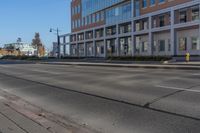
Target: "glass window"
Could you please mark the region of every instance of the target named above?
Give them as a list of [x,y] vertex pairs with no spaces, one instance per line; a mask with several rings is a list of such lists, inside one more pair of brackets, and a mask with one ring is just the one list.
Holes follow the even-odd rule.
[[121,38],[119,39],[120,47],[120,55],[131,55],[131,37],[124,37],[126,38]]
[[93,56],[93,49],[94,51],[93,43],[91,42],[87,43],[86,44],[87,51],[86,49],[87,53],[87,56],[90,56],[88,57]]
[[155,0],[150,0],[150,5],[155,5]]
[[147,30],[148,28],[148,21],[146,20],[142,20],[142,28],[143,30]]
[[135,2],[135,16],[140,16],[140,1],[138,0]]
[[115,4],[122,2],[124,0],[81,0],[82,4],[81,2],[82,6],[82,15],[83,17],[96,12],[109,7]]
[[187,20],[187,12],[185,11],[181,11],[180,14],[180,23],[185,23]]
[[157,41],[154,41],[153,44],[153,51],[156,51],[157,49]]
[[142,8],[148,7],[147,6],[147,0],[142,0]]
[[139,37],[134,38],[136,39],[136,41],[135,52],[138,53],[140,52],[140,42],[141,38]]
[[132,15],[131,10],[131,3],[129,2],[130,3],[123,4],[116,7],[113,7],[109,9],[107,9],[105,14],[106,16],[105,15],[106,19],[106,24],[112,24],[118,22],[116,21],[121,21],[125,20],[124,21],[131,18],[131,13]]
[[136,21],[136,31],[140,31],[140,22],[138,21]]
[[93,37],[93,31],[87,31],[85,34],[86,39],[92,39]]
[[165,0],[159,0],[159,3],[165,2]]
[[96,21],[96,17],[94,13],[92,16],[92,23],[95,23]]
[[78,44],[78,48],[79,54],[80,56],[84,56],[84,44]]
[[168,39],[168,51],[171,51],[171,41],[172,40]]
[[153,18],[153,26],[154,28],[157,27],[157,22],[156,18]]
[[164,17],[165,16],[160,16],[159,19],[159,23],[160,27],[161,27],[165,26]]
[[182,51],[186,51],[187,49],[187,38],[185,37],[181,37],[183,38],[179,38],[179,50]]
[[101,21],[104,21],[104,11],[102,11],[101,14]]
[[97,13],[96,14],[96,22],[99,22],[100,20],[100,16],[99,12]]
[[165,40],[159,40],[159,51],[161,52],[165,51]]
[[200,50],[200,39],[197,37],[193,37],[191,38],[192,42],[192,50]]
[[148,50],[148,44],[145,40],[145,42],[142,42],[142,52],[147,52]]
[[116,26],[114,26],[106,28],[106,35],[115,35],[116,33]]
[[197,7],[193,7],[192,10],[192,20],[198,20],[199,18],[199,6],[195,6]]
[[117,47],[115,45],[115,41],[117,40],[113,39],[109,39],[111,40],[107,40],[107,52],[110,56],[116,54],[117,50]]

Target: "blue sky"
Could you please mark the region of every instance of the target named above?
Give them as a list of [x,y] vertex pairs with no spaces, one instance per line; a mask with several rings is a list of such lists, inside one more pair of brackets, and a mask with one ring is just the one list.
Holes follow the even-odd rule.
[[41,35],[42,42],[49,48],[53,47],[52,46],[52,41],[56,41],[56,37],[53,33],[49,33],[49,31],[50,27],[57,28],[57,27],[61,30],[61,34],[69,33],[70,31],[70,1],[72,0],[1,0],[0,5],[0,46],[5,43],[15,42],[19,36],[20,37],[21,37],[24,42],[32,43],[31,42],[34,36],[35,32],[39,32]]

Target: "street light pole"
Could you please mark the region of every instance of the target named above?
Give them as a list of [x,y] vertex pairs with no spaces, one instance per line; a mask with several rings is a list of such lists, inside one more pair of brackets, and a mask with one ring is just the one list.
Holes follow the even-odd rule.
[[60,59],[61,58],[60,49],[60,42],[59,29],[57,27],[57,30],[51,28],[50,31],[51,32],[56,31],[57,35],[57,58]]

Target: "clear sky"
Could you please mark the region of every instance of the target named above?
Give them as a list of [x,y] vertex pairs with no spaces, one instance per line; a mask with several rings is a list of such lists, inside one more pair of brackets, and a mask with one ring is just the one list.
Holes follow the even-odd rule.
[[52,46],[52,42],[57,40],[56,39],[56,35],[53,35],[55,34],[49,32],[50,27],[55,28],[56,30],[57,26],[61,31],[61,34],[69,33],[71,29],[70,28],[70,1],[72,0],[0,0],[0,46],[2,46],[2,44],[7,43],[16,42],[17,38],[20,37],[22,38],[22,41],[26,42],[31,43],[32,40],[34,36],[35,32],[39,32],[41,36],[42,42],[49,48],[53,47]]

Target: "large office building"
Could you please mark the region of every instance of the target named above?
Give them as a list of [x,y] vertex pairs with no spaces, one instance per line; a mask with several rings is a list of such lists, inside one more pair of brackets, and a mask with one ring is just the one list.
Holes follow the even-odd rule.
[[193,55],[200,55],[200,0],[71,0],[71,29],[72,33],[70,35],[70,56],[87,57],[96,57],[119,56],[170,56],[185,55],[186,51]]

